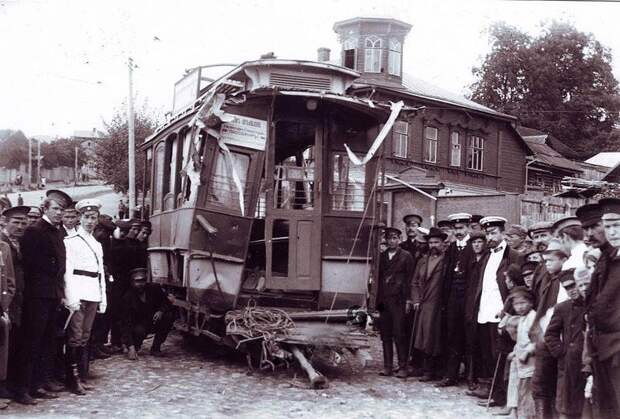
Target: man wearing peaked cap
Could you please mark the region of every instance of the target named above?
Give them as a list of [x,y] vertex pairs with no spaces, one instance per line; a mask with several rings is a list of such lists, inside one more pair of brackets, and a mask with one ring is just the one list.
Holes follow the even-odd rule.
[[449,245],[445,255],[445,264],[446,268],[444,280],[443,294],[446,322],[446,337],[444,341],[447,365],[444,374],[444,379],[436,386],[441,387],[452,386],[458,383],[460,364],[465,351],[465,344],[466,340],[464,322],[468,264],[474,258],[472,246],[469,242],[470,238],[469,224],[471,220],[471,215],[467,213],[456,213],[448,216],[448,220],[452,223],[454,234],[456,240]]
[[43,216],[27,228],[19,243],[23,261],[25,282],[22,331],[23,335],[18,384],[15,393],[15,401],[25,404],[34,404],[33,394],[39,397],[44,396],[40,389],[50,385],[49,379],[52,375],[52,362],[55,358],[54,336],[60,300],[64,295],[64,278],[66,253],[62,235],[59,229],[62,219],[62,209],[73,201],[63,191],[47,191],[47,197],[42,204]]
[[79,223],[79,212],[75,206],[78,202],[72,201],[69,205],[63,208],[62,225],[63,229],[64,237],[75,234],[77,230],[77,226]]
[[533,224],[528,230],[528,236],[532,239],[534,246],[537,250],[544,250],[546,247],[553,234],[553,222],[543,221]]
[[602,249],[609,246],[609,244],[605,236],[605,232],[602,221],[602,207],[598,204],[587,204],[580,207],[576,210],[576,216],[580,222],[584,233],[584,242],[590,247]]
[[408,352],[405,327],[407,323],[406,318],[407,310],[410,306],[409,296],[410,292],[410,283],[414,269],[414,261],[412,255],[399,247],[401,231],[392,227],[384,229],[387,243],[387,249],[381,253],[379,260],[379,271],[376,303],[379,314],[379,329],[383,347],[384,369],[381,374],[390,377],[393,373],[393,355],[394,347],[396,345],[399,369],[397,376],[401,378],[407,377],[408,359]]
[[420,247],[419,243],[416,239],[420,237],[420,234],[418,228],[420,228],[422,221],[422,217],[416,214],[408,214],[403,217],[403,221],[405,224],[405,239],[401,242],[399,246],[403,249],[409,252],[413,256],[415,264],[420,253]]
[[614,198],[606,198],[599,201],[601,209],[601,217],[606,237],[610,246],[610,252],[601,256],[595,270],[595,275],[600,265],[604,270],[602,274],[597,277],[593,275],[590,292],[588,312],[588,321],[592,330],[596,331],[595,338],[589,335],[589,342],[592,346],[594,374],[594,385],[597,391],[593,396],[594,410],[599,413],[599,417],[620,417],[620,306],[618,302],[620,297],[620,199]]
[[568,256],[569,256],[562,269],[565,270],[584,266],[583,254],[587,251],[587,247],[584,242],[584,233],[580,222],[577,217],[566,217],[555,222],[553,226],[555,235],[561,242]]
[[67,253],[63,304],[70,310],[71,314],[67,331],[67,342],[65,354],[66,365],[69,376],[67,380],[71,391],[79,395],[84,394],[89,361],[88,344],[93,324],[97,311],[104,314],[107,304],[106,287],[102,246],[93,235],[94,229],[98,222],[101,203],[95,199],[86,199],[78,202],[75,207],[81,214],[79,227],[74,235],[65,237],[64,242]]
[[442,220],[437,221],[437,228],[438,228],[446,234],[445,246],[447,247],[454,239],[453,223],[450,221],[446,219]]
[[[515,264],[520,265],[523,261],[522,256],[508,245],[504,237],[506,219],[499,216],[488,216],[481,219],[480,223],[486,233],[489,252],[480,261],[480,269],[476,277],[472,277],[469,285],[475,289],[471,294],[473,304],[468,308],[471,312],[465,314],[476,322],[476,333],[480,348],[478,357],[482,362],[480,378],[493,378],[497,359],[507,349],[498,344],[502,342],[497,339],[499,319],[496,314],[502,311],[508,294],[508,288],[503,275],[510,265]],[[497,380],[491,396],[495,404],[503,405],[506,399],[506,387],[503,380]],[[469,394],[488,397],[490,388],[468,393]],[[496,377],[503,377],[503,370],[504,364],[500,361]]]
[[480,224],[480,220],[485,217],[484,216],[476,214],[471,216],[470,229],[472,231],[481,231],[483,230],[481,225]]

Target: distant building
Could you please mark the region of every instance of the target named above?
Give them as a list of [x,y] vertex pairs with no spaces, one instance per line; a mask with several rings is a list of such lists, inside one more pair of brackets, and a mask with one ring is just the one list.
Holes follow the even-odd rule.
[[86,161],[80,169],[80,175],[82,182],[96,177],[96,173],[94,165],[94,160],[96,156],[96,148],[97,140],[105,138],[105,134],[95,128],[91,130],[75,130],[71,138],[80,141],[80,149],[87,156]]

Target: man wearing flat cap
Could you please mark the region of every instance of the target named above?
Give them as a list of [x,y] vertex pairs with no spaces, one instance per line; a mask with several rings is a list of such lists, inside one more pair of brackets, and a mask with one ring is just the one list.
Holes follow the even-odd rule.
[[98,222],[99,212],[102,203],[95,199],[86,199],[78,202],[76,208],[80,214],[80,225],[75,234],[65,237],[64,242],[67,252],[64,295],[63,303],[71,313],[67,331],[67,341],[65,357],[66,365],[69,376],[67,380],[70,389],[74,394],[84,395],[89,361],[88,346],[93,323],[98,310],[101,314],[106,310],[106,287],[104,271],[103,251],[101,245],[92,234]]
[[66,254],[61,231],[62,213],[63,208],[71,204],[72,200],[66,193],[56,190],[49,190],[42,204],[43,216],[35,223],[26,229],[20,241],[25,279],[23,317],[23,344],[19,383],[14,400],[23,404],[35,404],[33,397],[55,397],[40,389],[47,385],[51,376],[55,349],[54,341],[57,310],[64,295],[64,278]]
[[381,253],[379,260],[379,273],[376,305],[379,312],[379,329],[383,346],[384,368],[382,375],[391,376],[393,372],[393,349],[396,344],[399,368],[397,375],[400,378],[406,378],[408,365],[408,350],[406,338],[407,334],[406,328],[406,311],[411,308],[409,299],[411,282],[414,268],[414,260],[410,253],[400,248],[399,245],[401,234],[400,230],[391,227],[384,230],[387,243],[387,249]]
[[606,238],[613,249],[608,260],[603,275],[599,279],[596,290],[592,289],[591,299],[588,309],[588,320],[592,335],[590,340],[593,345],[592,352],[594,387],[593,397],[595,414],[602,418],[620,417],[620,249],[620,199],[614,198],[600,199],[601,216]]
[[587,251],[587,247],[584,242],[584,233],[580,222],[577,217],[566,217],[555,222],[553,226],[554,230],[554,234],[561,242],[568,256],[569,256],[562,270],[573,269],[584,266],[583,254]]
[[411,289],[411,298],[415,312],[415,332],[414,347],[424,355],[424,375],[419,381],[432,381],[439,378],[440,371],[439,358],[442,353],[442,328],[443,280],[445,273],[444,241],[446,240],[446,234],[437,228],[433,226],[425,237],[429,247],[429,252],[419,260],[413,279]]
[[449,245],[445,255],[446,274],[444,278],[443,302],[446,327],[445,346],[446,363],[443,380],[436,385],[439,387],[453,386],[458,384],[459,371],[462,358],[465,351],[465,328],[464,317],[468,267],[474,259],[472,247],[469,241],[470,236],[469,225],[472,216],[467,213],[456,213],[448,216],[448,220],[452,222],[452,228],[456,240]]
[[[480,378],[487,378],[491,379],[494,375],[496,365],[499,365],[496,377],[503,377],[503,361],[496,364],[499,356],[505,352],[506,348],[500,346],[500,341],[497,337],[497,328],[500,320],[498,316],[503,309],[509,290],[504,278],[504,273],[511,264],[522,264],[522,256],[508,245],[504,236],[507,219],[497,216],[488,216],[479,220],[486,233],[488,251],[480,262],[480,274],[468,284],[475,288],[472,292],[473,303],[471,309],[476,320],[476,333],[479,343],[478,354],[482,362],[480,374]],[[504,380],[496,380],[492,395],[492,405],[504,405],[506,396]],[[483,398],[485,404],[491,388],[483,388],[467,394]]]

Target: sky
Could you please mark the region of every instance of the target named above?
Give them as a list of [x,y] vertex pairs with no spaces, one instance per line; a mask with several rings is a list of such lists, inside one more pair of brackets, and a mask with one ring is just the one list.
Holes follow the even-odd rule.
[[473,81],[472,68],[480,63],[489,49],[487,28],[495,21],[504,21],[533,35],[540,33],[541,23],[556,19],[572,23],[581,31],[590,32],[614,53],[613,71],[620,81],[620,3],[580,1],[414,0],[231,0],[223,1],[201,0],[152,1],[140,0],[0,0],[0,128],[20,129],[28,136],[69,136],[76,130],[104,129],[104,124],[117,112],[124,112],[129,89],[127,58],[132,57],[137,66],[133,73],[135,102],[138,108],[145,106],[162,115],[172,107],[173,86],[187,68],[218,63],[238,63],[259,58],[261,54],[272,51],[280,58],[315,60],[317,47],[329,47],[333,58],[339,56],[340,49],[332,23],[354,17],[391,17],[410,23],[412,28],[403,46],[403,71],[446,89],[464,95]]

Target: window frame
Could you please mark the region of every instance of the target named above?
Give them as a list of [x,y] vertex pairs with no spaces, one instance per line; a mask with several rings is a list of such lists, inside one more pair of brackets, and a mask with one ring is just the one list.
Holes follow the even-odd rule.
[[482,171],[484,170],[484,148],[485,138],[478,135],[473,134],[468,136],[467,159],[467,167],[469,170]]
[[[367,36],[364,40],[364,72],[369,73],[381,73],[382,67],[382,57],[383,41],[380,37],[373,35]],[[375,62],[378,66],[377,68],[373,67]]]
[[[357,70],[358,64],[357,66],[358,50],[358,38],[348,38],[343,42],[342,59],[342,66],[348,68],[355,70]],[[346,67],[346,52],[352,50],[353,50],[353,67]]]
[[402,72],[402,43],[398,39],[394,38],[390,38],[388,44],[388,74],[397,76],[401,76]]
[[[460,132],[456,130],[452,130],[450,134],[450,167],[462,167],[462,145]],[[455,156],[458,157],[458,161],[455,165]],[[454,140],[456,135],[456,145]]]
[[[424,162],[437,164],[437,153],[439,145],[439,129],[434,126],[428,125],[424,127],[424,139],[423,158]],[[435,130],[435,134],[434,138],[430,138],[427,134],[429,129]],[[429,159],[431,149],[433,149],[433,160]],[[433,145],[433,147],[429,146]]]
[[[400,158],[407,158],[409,150],[409,133],[408,135],[409,126],[408,122],[401,120],[396,120],[394,124],[392,131],[392,156]],[[404,130],[399,130],[399,127],[404,127]],[[401,155],[397,152],[402,152]]]

